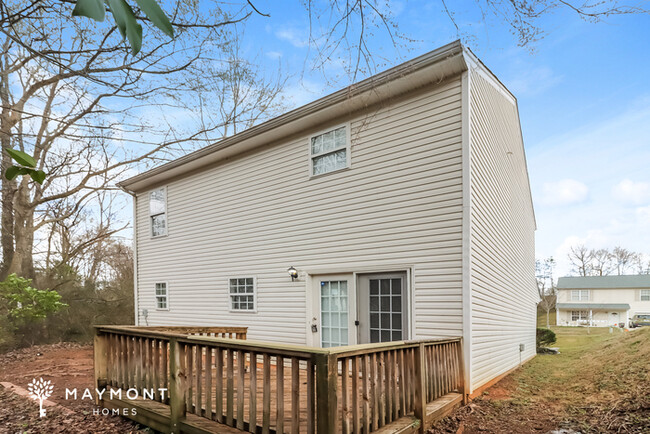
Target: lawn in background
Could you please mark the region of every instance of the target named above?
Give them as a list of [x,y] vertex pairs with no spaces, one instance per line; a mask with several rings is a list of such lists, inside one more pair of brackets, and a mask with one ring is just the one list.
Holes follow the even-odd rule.
[[538,355],[471,402],[469,406],[457,410],[452,416],[437,424],[433,433],[455,432],[462,427],[464,433],[500,433],[509,432],[521,434],[543,432],[564,428],[585,433],[621,432],[628,433],[650,433],[650,327],[628,331],[617,328],[610,328],[552,327],[557,336],[557,343],[552,345],[560,350],[560,355]]

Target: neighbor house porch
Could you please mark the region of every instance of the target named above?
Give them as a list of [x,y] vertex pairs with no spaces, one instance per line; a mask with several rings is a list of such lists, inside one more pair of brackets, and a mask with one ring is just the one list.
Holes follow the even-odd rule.
[[[98,326],[95,332],[95,380],[97,389],[109,389],[97,404],[110,409],[130,409],[124,415],[161,432],[178,433],[241,432],[264,433],[365,433],[376,432],[391,433],[422,432],[434,420],[441,418],[463,402],[467,395],[461,338],[405,341],[326,348],[286,345],[246,340],[246,328],[230,327],[172,327]],[[118,389],[125,393],[121,398],[116,396]]]
[[629,315],[630,305],[623,303],[557,303],[557,325],[574,326],[606,327],[623,325],[629,327]]

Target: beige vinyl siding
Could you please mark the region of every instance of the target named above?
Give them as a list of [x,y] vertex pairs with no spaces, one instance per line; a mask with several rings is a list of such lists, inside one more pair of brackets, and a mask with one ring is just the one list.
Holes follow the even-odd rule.
[[[470,135],[471,157],[470,161],[471,183],[470,243],[471,335],[471,381],[473,390],[535,355],[536,304],[537,300],[534,270],[534,234],[535,226],[516,102],[499,87],[497,83],[475,70],[470,75]],[[525,351],[520,354],[519,344],[525,344]]]
[[[311,318],[311,306],[307,306],[305,269],[348,270],[352,267],[394,270],[395,264],[410,265],[414,287],[415,337],[461,335],[461,230],[462,211],[460,79],[453,79],[428,90],[395,100],[390,104],[355,116],[348,124],[351,128],[351,168],[310,179],[309,135],[325,128],[346,124],[346,119],[305,132],[303,137],[268,145],[227,160],[214,167],[170,182],[167,186],[168,237],[151,239],[146,192],[137,195],[138,290],[139,322],[143,324],[248,326],[249,338],[300,344],[306,343],[306,327]],[[256,277],[257,313],[228,312],[228,277]],[[154,283],[168,281],[169,311],[155,311]],[[292,283],[286,270],[293,265],[301,273],[298,280]],[[142,309],[148,309],[148,319],[143,318]]]

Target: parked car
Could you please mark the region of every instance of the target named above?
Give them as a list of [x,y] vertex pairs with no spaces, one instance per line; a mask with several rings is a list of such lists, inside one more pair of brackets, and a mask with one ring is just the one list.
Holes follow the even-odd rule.
[[633,327],[650,326],[650,314],[639,314],[635,315],[631,318],[630,323],[631,327]]

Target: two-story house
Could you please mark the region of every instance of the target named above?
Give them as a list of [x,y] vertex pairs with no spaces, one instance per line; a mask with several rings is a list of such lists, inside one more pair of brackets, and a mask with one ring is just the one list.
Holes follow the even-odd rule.
[[428,338],[463,337],[466,371],[473,392],[535,355],[536,301],[534,232],[536,228],[516,98],[468,49],[454,42],[188,155],[120,183],[134,195],[136,325],[247,326],[249,339],[322,347]]
[[582,325],[599,326],[618,326],[623,325],[628,328],[630,318],[638,314],[650,314],[650,275],[619,275],[611,276],[563,277],[558,279],[557,290],[557,325],[566,326],[578,326]]

